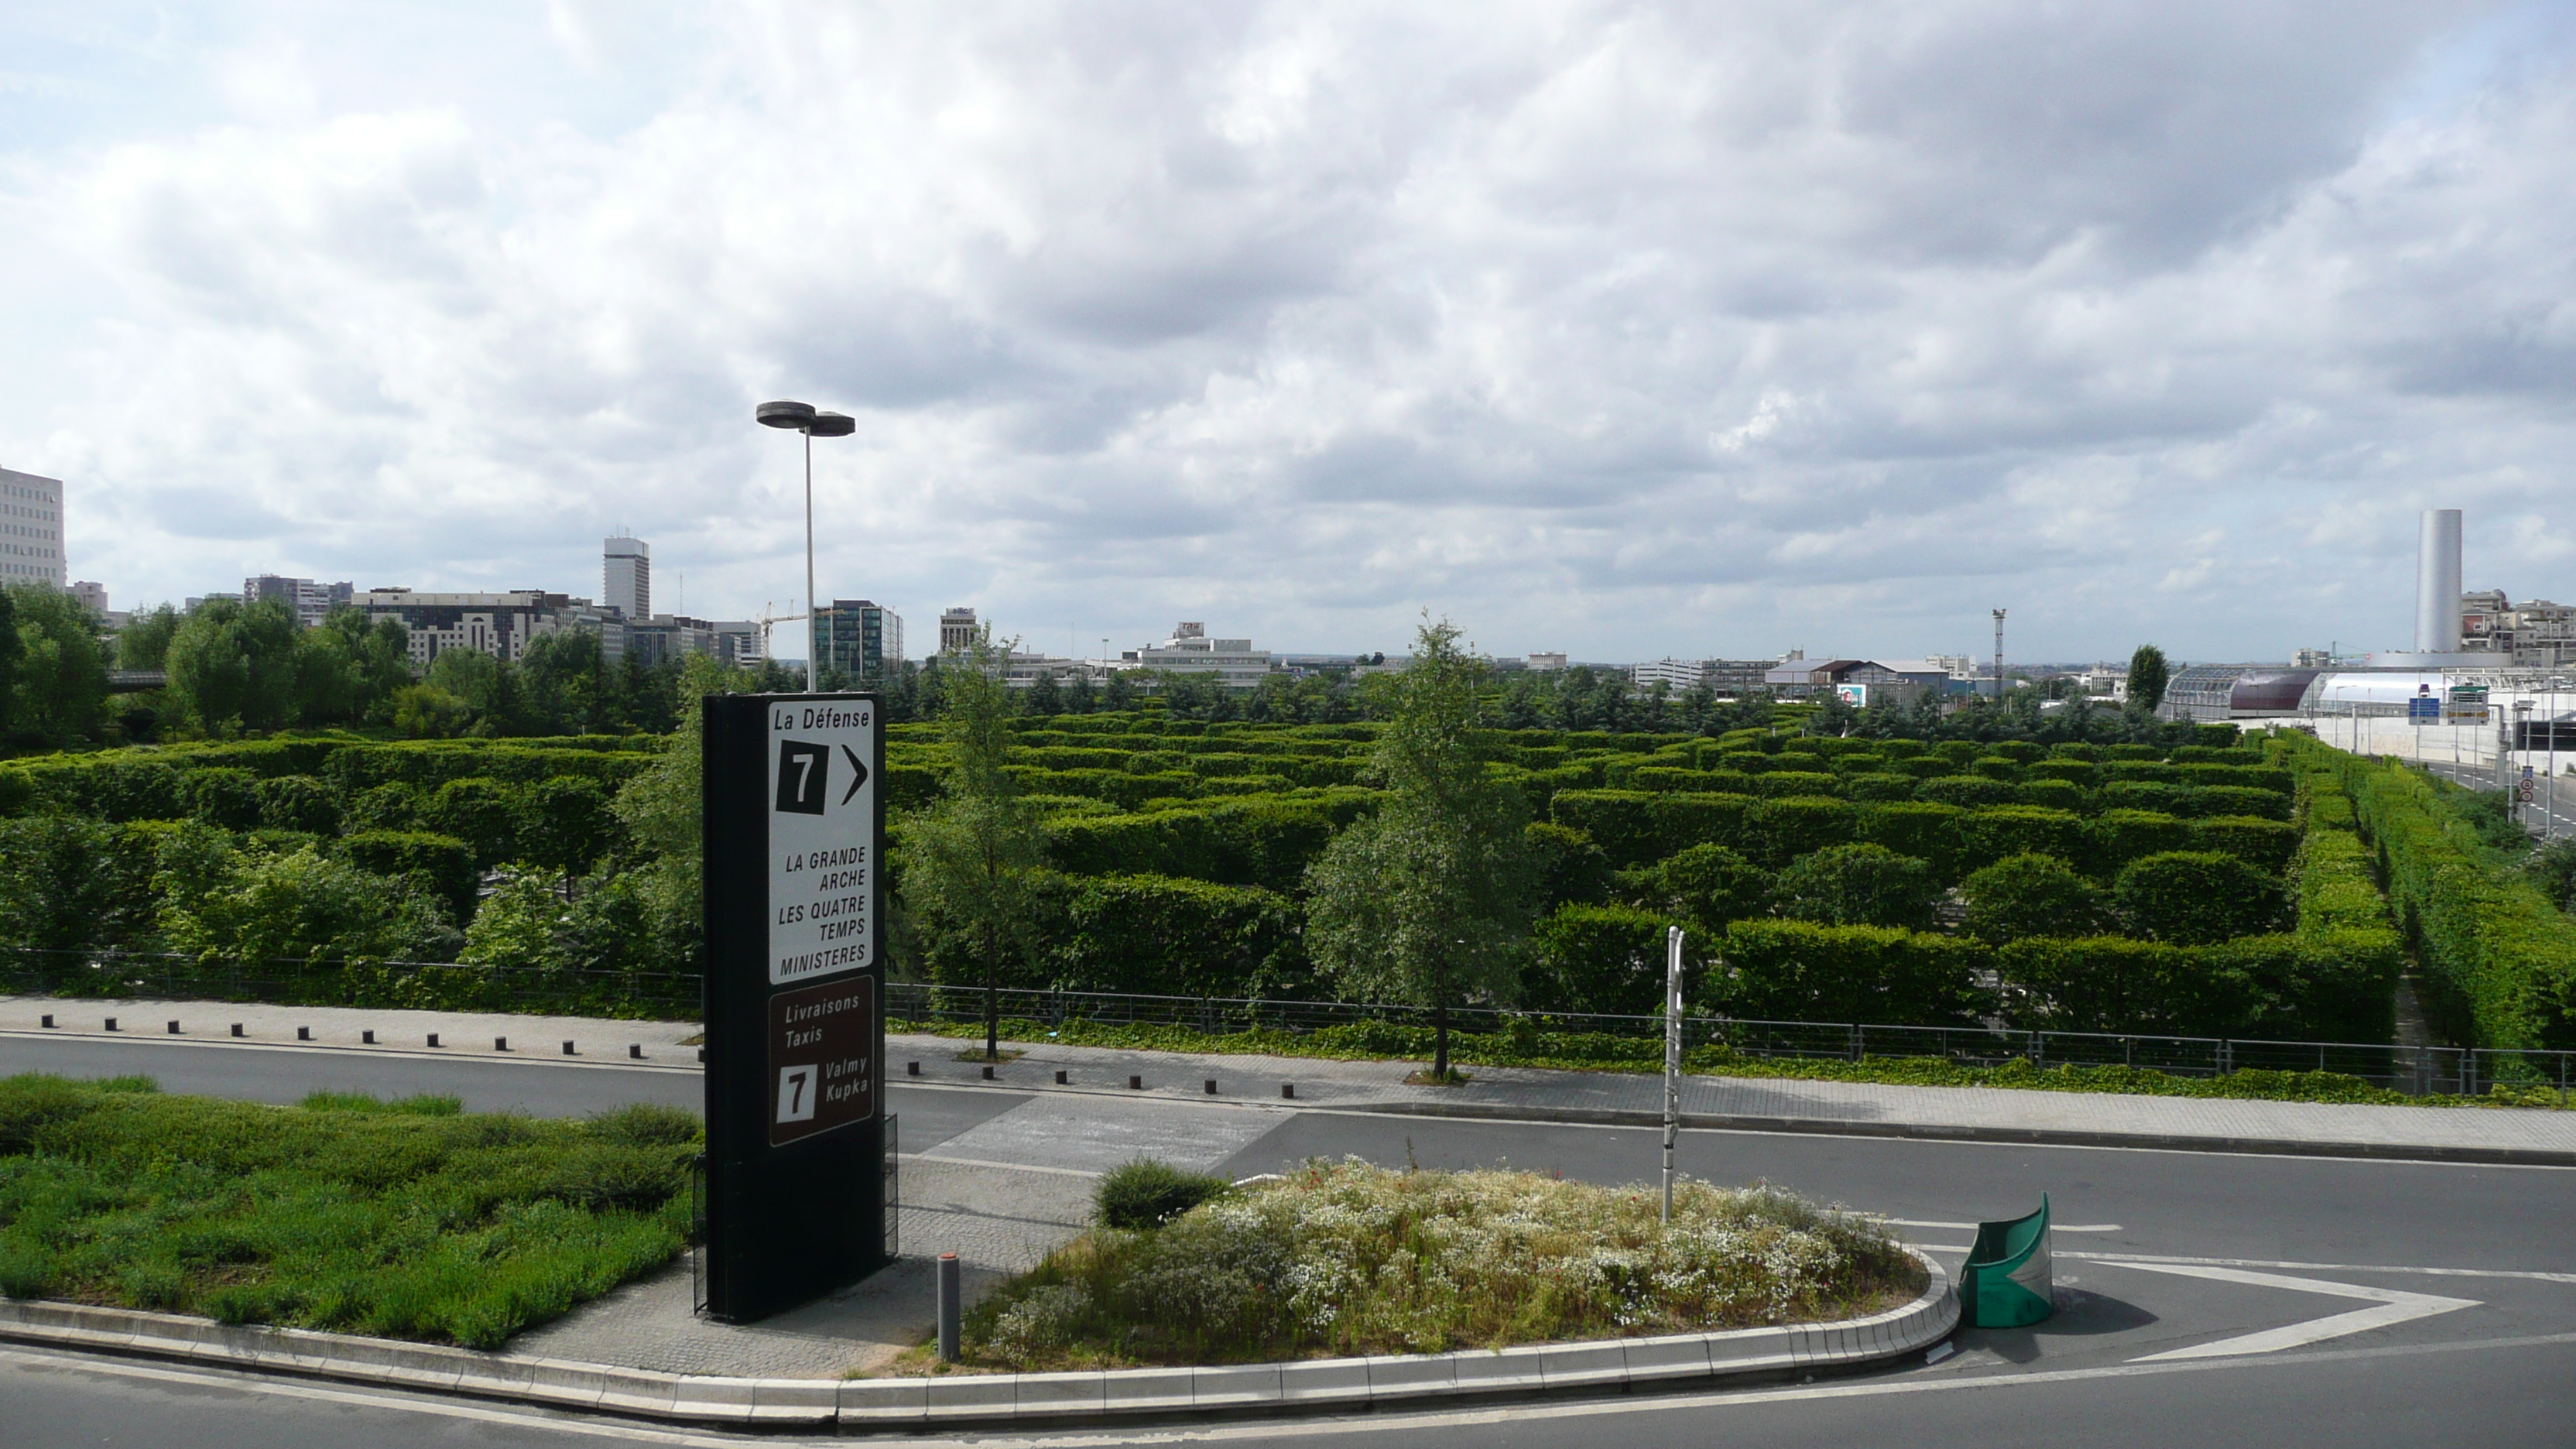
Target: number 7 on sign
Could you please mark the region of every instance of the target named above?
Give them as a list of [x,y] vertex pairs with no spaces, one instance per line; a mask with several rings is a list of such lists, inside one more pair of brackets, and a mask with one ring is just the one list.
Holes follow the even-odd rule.
[[780,1070],[775,1122],[783,1123],[811,1120],[814,1116],[814,1093],[812,1089],[815,1067],[809,1064],[785,1067]]

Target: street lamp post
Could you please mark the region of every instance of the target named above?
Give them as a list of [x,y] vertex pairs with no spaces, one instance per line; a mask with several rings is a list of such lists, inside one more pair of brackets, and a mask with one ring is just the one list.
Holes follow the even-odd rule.
[[779,400],[758,404],[755,421],[770,427],[799,430],[804,436],[804,468],[805,558],[808,648],[807,692],[816,692],[820,653],[817,635],[820,618],[814,588],[811,440],[815,437],[844,437],[854,432],[856,420],[842,413],[820,410],[802,402]]
[[2513,754],[2519,749],[2528,749],[2528,721],[2534,702],[2526,697],[2515,701],[2513,706],[2514,722],[2507,736],[2503,773],[2513,820],[2520,822],[2526,821],[2528,812],[2523,808],[2520,780],[2515,771]]

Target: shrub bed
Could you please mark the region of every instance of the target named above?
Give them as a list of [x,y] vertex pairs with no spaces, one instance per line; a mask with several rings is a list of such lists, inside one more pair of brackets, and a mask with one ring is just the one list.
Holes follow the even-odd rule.
[[1922,1269],[1873,1223],[1766,1188],[1728,1190],[1693,1181],[1676,1186],[1671,1223],[1658,1222],[1659,1195],[1639,1186],[1607,1188],[1526,1172],[1392,1171],[1349,1160],[1312,1163],[1285,1178],[1229,1191],[1143,1231],[1098,1227],[1051,1253],[1037,1268],[1004,1285],[968,1315],[962,1344],[969,1365],[1019,1371],[1435,1352],[1573,1339],[1639,1336],[1856,1317],[1902,1304],[1923,1289]]
[[488,1347],[667,1262],[686,1244],[686,1165],[700,1148],[696,1118],[674,1109],[633,1106],[581,1123],[458,1113],[454,1098],[383,1103],[351,1094],[319,1095],[299,1109],[158,1094],[146,1078],[85,1083],[28,1074],[0,1080],[0,1293],[206,1315],[224,1322],[274,1324]]

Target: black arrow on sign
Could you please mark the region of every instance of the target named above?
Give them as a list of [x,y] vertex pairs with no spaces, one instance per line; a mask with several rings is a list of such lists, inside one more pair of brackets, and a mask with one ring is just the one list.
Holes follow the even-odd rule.
[[869,773],[867,767],[846,744],[840,746],[852,769],[852,782],[839,803],[846,805],[855,795],[867,779]]

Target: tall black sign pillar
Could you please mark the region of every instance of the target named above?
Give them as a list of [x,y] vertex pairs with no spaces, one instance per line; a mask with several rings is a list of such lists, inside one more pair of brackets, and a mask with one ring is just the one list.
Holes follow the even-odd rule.
[[882,932],[883,741],[880,699],[871,694],[712,696],[704,701],[702,800],[706,951],[707,1307],[712,1316],[737,1323],[762,1318],[847,1286],[890,1261],[885,1161]]

